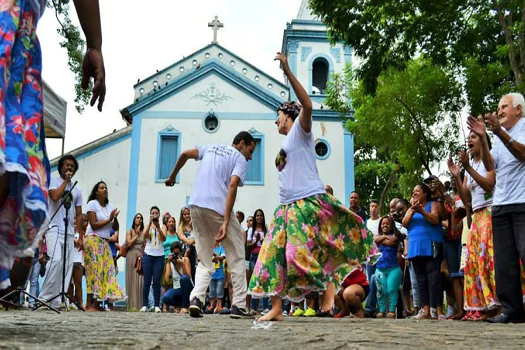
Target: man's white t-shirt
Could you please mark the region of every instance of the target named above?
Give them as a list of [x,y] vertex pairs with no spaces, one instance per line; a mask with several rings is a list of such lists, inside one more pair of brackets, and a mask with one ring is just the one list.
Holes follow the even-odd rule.
[[282,143],[282,147],[275,161],[276,166],[279,171],[280,195],[280,200],[281,204],[289,204],[301,199],[309,197],[313,195],[326,193],[324,185],[320,179],[316,163],[314,138],[312,132],[308,133],[305,132],[298,119],[296,119],[290,131]]
[[368,218],[366,225],[367,225],[367,229],[372,232],[374,236],[377,236],[379,232],[379,226],[380,218],[373,220],[375,219],[370,218],[369,220]]
[[192,205],[213,210],[221,215],[225,215],[226,199],[230,182],[232,176],[238,176],[240,179],[239,187],[243,186],[247,170],[247,160],[235,147],[218,144],[210,144],[203,146],[197,146],[199,155],[197,159],[201,164],[197,172],[192,193],[189,202],[190,207]]
[[[66,187],[63,196],[56,202],[49,198],[49,215],[53,215],[61,203],[66,193],[72,192],[72,197],[71,206],[68,212],[68,225],[67,234],[73,236],[74,234],[75,210],[76,207],[81,207],[83,199],[81,191],[77,184],[71,191],[73,183],[66,184]],[[66,209],[63,205],[48,226],[50,228],[48,232],[53,233],[59,233],[63,234],[65,231],[65,224],[64,219],[66,216]],[[53,178],[50,183],[49,190],[55,190],[63,184],[64,180],[61,178]]]
[[[498,206],[514,204],[521,204],[525,203],[525,162],[519,160],[512,154],[498,137],[496,137],[491,153],[495,161],[496,177],[496,183],[494,191],[493,205]],[[521,144],[525,144],[525,117],[521,117],[513,127],[506,132],[517,142]]]
[[[110,217],[111,213],[114,209],[113,204],[109,203],[103,208],[97,200],[91,200],[87,205],[86,213],[92,212],[96,212],[96,217],[98,222],[106,220]],[[102,238],[107,239],[111,238],[111,230],[114,222],[110,222],[98,230],[94,231],[89,223],[86,233],[86,235],[95,235]]]

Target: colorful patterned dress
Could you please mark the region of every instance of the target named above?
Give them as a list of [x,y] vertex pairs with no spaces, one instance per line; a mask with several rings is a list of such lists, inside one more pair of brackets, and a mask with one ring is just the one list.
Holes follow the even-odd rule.
[[[334,197],[324,193],[324,186],[319,178],[315,161],[315,146],[312,133],[305,133],[298,119],[288,134],[276,159],[276,166],[280,173],[281,203],[276,209],[267,234],[260,251],[249,286],[250,294],[257,299],[275,295],[295,301],[300,301],[308,294],[314,291],[325,291],[329,282],[334,282],[337,288],[358,264],[365,261],[369,254],[373,239],[362,220]],[[308,194],[304,198],[294,198],[304,193]]]
[[43,101],[41,76],[42,62],[40,47],[36,34],[36,26],[40,13],[35,12],[29,0],[0,1],[0,174],[9,173],[9,189],[8,195],[0,210],[0,265],[12,266],[14,250],[24,249],[32,244],[47,215],[50,167],[46,152],[43,122]]

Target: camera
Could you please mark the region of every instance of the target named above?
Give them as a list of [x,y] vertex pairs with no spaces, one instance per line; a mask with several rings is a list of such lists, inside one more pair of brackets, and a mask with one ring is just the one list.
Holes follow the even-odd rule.
[[397,212],[393,212],[391,215],[394,219],[398,219],[402,216],[401,215],[400,213],[396,211]]

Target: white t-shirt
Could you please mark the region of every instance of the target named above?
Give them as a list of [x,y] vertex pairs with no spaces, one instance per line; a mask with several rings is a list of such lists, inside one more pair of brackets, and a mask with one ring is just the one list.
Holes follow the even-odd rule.
[[290,131],[282,143],[282,147],[275,161],[276,166],[279,171],[280,193],[280,200],[281,204],[289,204],[316,194],[324,194],[325,190],[324,185],[320,179],[316,163],[314,138],[312,132],[306,133],[297,118]]
[[235,175],[240,178],[240,182],[239,186],[243,186],[247,169],[247,160],[235,147],[218,144],[210,144],[203,146],[197,146],[199,156],[197,160],[201,161],[196,177],[189,204],[213,210],[221,215],[225,215],[226,198],[231,177]]
[[[98,222],[106,220],[110,217],[111,213],[114,209],[113,204],[109,203],[104,207],[101,206],[97,199],[89,201],[87,205],[86,213],[92,212],[96,212],[96,217]],[[109,223],[96,231],[94,231],[89,223],[86,233],[86,235],[95,235],[105,239],[109,239],[111,235],[111,230],[113,225],[113,221]]]
[[[525,203],[525,162],[517,160],[497,136],[491,153],[495,160],[496,178],[496,182],[493,200],[493,205],[498,206],[514,204],[521,204]],[[511,130],[507,131],[510,136],[517,142],[521,144],[525,144],[525,118],[521,117]]]
[[366,224],[368,229],[368,230],[372,232],[374,236],[377,236],[379,231],[379,226],[380,218],[376,219],[375,220],[370,218],[371,219],[368,219]]
[[171,270],[172,284],[174,289],[180,289],[181,287],[180,281],[183,274],[183,272],[178,270],[173,262],[171,262]]
[[163,242],[160,237],[160,231],[155,228],[151,225],[148,236],[146,238],[146,243],[144,253],[151,256],[164,256],[164,249]]
[[[492,193],[486,194],[486,191],[479,185],[473,179],[468,172],[465,172],[467,189],[471,192],[472,200],[472,210],[477,210],[492,205]],[[477,163],[473,162],[472,167],[480,176],[486,177],[487,173],[486,168],[481,160]],[[456,202],[456,207],[458,206]]]
[[[71,206],[68,212],[68,227],[67,231],[69,235],[74,236],[75,207],[82,207],[82,194],[78,185],[73,188]],[[63,205],[49,224],[49,232],[60,233],[65,233],[64,219],[66,215],[66,209]],[[49,198],[49,214],[53,215],[61,203],[66,193],[70,191],[73,186],[73,183],[67,184],[63,195],[60,200],[56,202]],[[49,190],[54,190],[60,187],[64,181],[62,178],[53,178],[50,183]]]

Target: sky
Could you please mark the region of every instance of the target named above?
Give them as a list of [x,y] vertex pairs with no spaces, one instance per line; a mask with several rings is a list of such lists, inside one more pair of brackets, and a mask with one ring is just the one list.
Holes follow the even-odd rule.
[[[48,8],[39,22],[37,32],[43,51],[43,79],[68,103],[66,127],[65,153],[127,126],[118,111],[133,103],[134,85],[138,78],[142,80],[207,45],[213,40],[213,30],[207,26],[216,15],[225,26],[218,31],[218,43],[275,78],[282,81],[282,74],[278,64],[272,60],[281,48],[283,33],[287,23],[297,16],[301,0],[193,0],[189,1],[171,0],[150,0],[146,2],[137,0],[108,0],[100,2],[103,39],[102,49],[105,61],[107,94],[102,113],[94,107],[87,106],[83,114],[79,114],[75,108],[74,77],[67,64],[67,51],[59,46],[61,38],[57,33],[58,23],[53,10]],[[61,155],[62,140],[46,139],[50,160]],[[74,24],[79,24],[72,4],[70,14]]]

